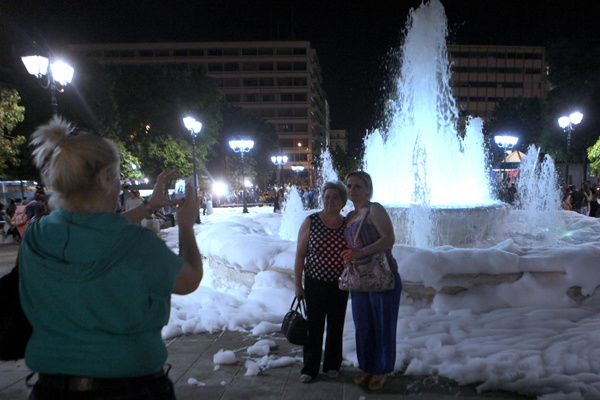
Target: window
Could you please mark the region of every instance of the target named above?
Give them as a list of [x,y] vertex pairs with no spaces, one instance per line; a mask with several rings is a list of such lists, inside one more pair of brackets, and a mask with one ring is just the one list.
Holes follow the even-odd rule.
[[306,87],[307,85],[307,78],[294,78],[293,81],[293,86],[299,86]]
[[282,108],[278,109],[278,117],[293,117],[293,109],[291,108]]
[[239,102],[240,100],[240,94],[236,93],[232,94],[225,94],[225,101],[230,102]]
[[259,81],[259,86],[274,86],[274,79],[272,78],[260,78]]
[[153,51],[151,50],[140,50],[139,53],[140,57],[152,57],[153,55]]
[[261,118],[262,117],[268,118],[275,117],[275,109],[273,108],[262,108],[260,114]]
[[262,97],[261,101],[264,102],[274,102],[274,95],[272,94],[263,94]]
[[284,102],[292,102],[294,97],[294,94],[290,93],[283,93],[279,96],[281,96],[281,101]]
[[255,94],[245,94],[244,97],[244,101],[247,102],[257,102],[258,100],[258,96]]
[[293,96],[293,101],[298,102],[305,102],[307,98],[306,93],[295,93]]
[[258,70],[257,65],[257,63],[242,63],[242,70],[245,71],[256,71]]
[[239,79],[237,78],[226,78],[222,79],[222,86],[225,87],[238,87],[239,85]]
[[279,140],[280,147],[288,148],[293,147],[294,147],[294,140],[290,139],[281,139],[283,140]]
[[222,56],[223,54],[223,50],[221,49],[208,49],[208,56]]
[[307,67],[307,66],[306,62],[294,62],[293,65],[293,70],[296,71],[306,71]]
[[228,56],[236,56],[239,54],[239,50],[236,48],[226,48],[228,49],[223,49],[223,55]]
[[290,62],[278,62],[277,65],[277,70],[280,71],[292,71],[292,63]]
[[239,64],[237,63],[224,63],[224,71],[229,71],[227,72],[235,71],[239,71]]
[[258,53],[256,48],[243,48],[242,51],[242,55],[246,56],[253,55],[257,55]]
[[274,70],[273,63],[271,62],[260,62],[258,65],[258,70],[261,71],[272,71]]
[[307,117],[308,115],[308,109],[306,108],[294,108],[293,111],[293,116],[296,117]]
[[293,86],[293,78],[289,77],[284,77],[286,78],[277,78],[278,86]]
[[291,48],[278,48],[277,51],[277,55],[292,55],[293,53],[293,49]]
[[294,48],[293,50],[293,54],[296,55],[306,55],[306,48]]
[[173,53],[174,56],[177,57],[184,57],[188,56],[188,51],[186,50],[174,50]]
[[[294,130],[297,132],[308,132],[308,124],[302,123],[298,124],[295,124],[294,126]],[[306,147],[305,145],[304,147]]]
[[271,48],[259,48],[258,51],[258,55],[273,55],[273,49]]
[[192,56],[204,56],[204,50],[202,49],[190,49],[189,51],[189,55]]
[[243,86],[248,87],[253,87],[258,86],[258,79],[256,78],[244,78],[243,81]]
[[155,50],[154,52],[154,56],[157,57],[168,57],[170,54],[169,50]]
[[282,132],[287,132],[285,133],[293,132],[293,124],[279,124],[279,131]]
[[211,72],[218,72],[223,71],[223,64],[221,63],[209,63],[208,66],[208,71]]

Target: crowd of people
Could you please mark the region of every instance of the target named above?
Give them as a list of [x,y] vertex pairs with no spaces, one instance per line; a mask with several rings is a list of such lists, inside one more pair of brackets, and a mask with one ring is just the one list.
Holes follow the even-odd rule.
[[15,242],[20,242],[25,230],[32,219],[48,211],[48,196],[41,189],[35,192],[33,199],[29,200],[17,199],[11,199],[8,206],[0,202],[0,222],[2,222],[2,235],[12,237]]
[[573,185],[563,185],[562,190],[562,206],[564,210],[574,211],[580,214],[596,218],[600,218],[600,206],[599,202],[600,196],[600,190],[595,184],[591,184],[590,181],[587,181],[579,188]]

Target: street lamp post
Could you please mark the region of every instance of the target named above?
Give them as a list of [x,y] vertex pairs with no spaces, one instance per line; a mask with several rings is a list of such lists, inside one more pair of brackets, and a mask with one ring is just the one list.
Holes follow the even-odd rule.
[[248,213],[246,195],[246,191],[244,183],[245,182],[244,163],[244,153],[248,152],[252,149],[254,145],[254,141],[250,140],[232,140],[228,142],[230,146],[234,152],[239,152],[241,156],[242,168],[242,186],[243,194],[242,192],[243,202],[243,213]]
[[[190,132],[192,136],[193,164],[193,170],[194,178],[193,183],[194,193],[198,196],[198,190],[197,192],[198,184],[196,153],[196,138],[197,134],[201,131],[202,127],[202,123],[196,120],[192,117],[184,117],[183,120],[185,126]],[[196,223],[201,223],[200,215],[198,209],[198,214],[196,219]]]
[[[51,98],[52,112],[55,117],[58,113],[58,109],[56,97],[56,92],[63,92],[65,86],[72,82],[74,71],[72,67],[61,61],[54,61],[45,57],[37,55],[21,57],[23,63],[30,74],[38,78],[43,88],[50,90]],[[47,81],[44,84],[43,77],[46,76]]]
[[[504,158],[503,159],[503,163],[505,162],[507,153],[508,153],[508,149],[510,149],[514,147],[518,141],[518,138],[513,136],[507,135],[498,135],[494,137],[494,139],[496,144],[503,149]],[[505,171],[505,168],[502,169]]]
[[277,166],[278,166],[277,173],[277,180],[278,184],[282,187],[281,171],[283,166],[287,163],[288,159],[288,157],[284,155],[284,156],[279,155],[281,156],[272,156],[271,159],[273,163]]
[[569,158],[570,146],[571,134],[573,130],[573,125],[576,125],[580,123],[583,117],[583,114],[579,112],[574,112],[567,116],[563,116],[558,119],[558,123],[561,128],[567,133],[567,146],[566,161],[565,182],[568,186],[569,172]]
[[292,165],[291,168],[296,174],[297,180],[296,178],[298,184],[299,181],[299,173],[303,171],[304,170],[304,166],[300,165]]

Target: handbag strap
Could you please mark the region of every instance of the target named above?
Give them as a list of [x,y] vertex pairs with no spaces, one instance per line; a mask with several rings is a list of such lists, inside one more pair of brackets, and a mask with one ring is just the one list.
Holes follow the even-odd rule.
[[361,229],[363,224],[367,217],[370,212],[370,205],[369,207],[365,213],[365,214],[362,219],[356,232],[355,231],[354,240],[355,244],[358,237],[358,235]]
[[[305,299],[304,298],[299,300],[298,299],[297,297],[294,297],[293,301],[291,305],[290,310],[298,311],[305,316],[307,316]],[[295,309],[294,307],[295,303],[296,305]]]

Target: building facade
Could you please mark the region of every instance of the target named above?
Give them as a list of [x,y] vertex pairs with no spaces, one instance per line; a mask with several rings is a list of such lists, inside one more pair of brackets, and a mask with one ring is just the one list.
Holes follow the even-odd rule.
[[465,118],[469,115],[482,118],[485,122],[491,119],[494,109],[500,100],[511,98],[519,98],[544,97],[549,89],[546,78],[547,72],[547,67],[545,63],[545,47],[506,46],[492,45],[448,45],[449,56],[452,63],[452,78],[451,85],[459,109],[460,125],[464,126]]
[[68,50],[74,58],[91,59],[103,64],[199,64],[205,67],[207,75],[217,81],[219,91],[227,102],[243,109],[247,115],[263,118],[274,126],[278,134],[281,154],[288,156],[288,162],[283,168],[290,169],[292,165],[302,165],[306,168],[304,174],[311,184],[313,176],[313,160],[319,156],[321,147],[325,141],[329,119],[326,95],[322,87],[321,67],[316,52],[307,41],[267,42],[206,42],[184,43],[142,43],[69,45]]
[[347,134],[347,130],[329,130],[329,134],[328,138],[329,148],[333,149],[339,146],[346,154],[348,146]]

